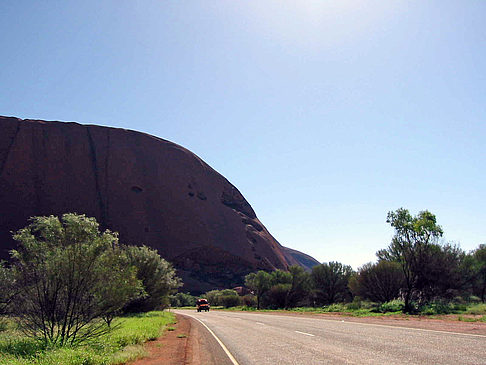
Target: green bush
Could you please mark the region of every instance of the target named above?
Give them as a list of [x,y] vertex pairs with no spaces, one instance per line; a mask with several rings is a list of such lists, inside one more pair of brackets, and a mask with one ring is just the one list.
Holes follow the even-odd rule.
[[2,332],[6,331],[8,327],[8,323],[6,319],[0,317],[0,332]]
[[394,300],[387,302],[383,303],[378,307],[376,311],[381,313],[394,312],[403,311],[405,304],[403,301],[399,300]]
[[354,296],[353,302],[346,304],[346,309],[349,310],[358,310],[362,308],[362,302],[360,298],[361,297],[356,296],[355,298]]
[[225,308],[234,307],[240,305],[240,299],[238,295],[223,295],[219,297],[220,304],[221,303]]
[[257,305],[257,303],[256,296],[249,294],[247,294],[241,298],[242,302],[243,305],[247,307],[256,307]]
[[427,315],[434,315],[447,314],[454,313],[458,311],[453,304],[442,301],[435,301],[429,303],[425,305],[420,308],[420,314]]
[[479,303],[481,304],[477,304],[470,306],[467,310],[466,308],[466,313],[476,315],[485,315],[486,313],[486,303]]
[[344,304],[340,303],[335,303],[328,306],[324,306],[322,310],[324,311],[322,312],[345,312],[346,310],[346,308]]
[[207,299],[212,307],[217,306],[232,307],[240,305],[240,299],[238,294],[235,290],[229,289],[224,289],[220,291],[216,290],[210,291],[206,293],[202,297]]
[[177,294],[169,296],[170,303],[171,307],[182,307],[195,306],[196,301],[196,297],[191,295],[188,293],[177,293]]
[[478,298],[480,297],[474,295],[470,295],[468,299],[468,302],[473,303],[481,303],[481,298]]

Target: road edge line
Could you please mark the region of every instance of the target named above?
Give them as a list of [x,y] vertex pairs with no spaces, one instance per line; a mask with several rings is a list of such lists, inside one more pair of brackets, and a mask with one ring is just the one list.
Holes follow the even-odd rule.
[[203,322],[199,319],[195,317],[186,314],[182,314],[180,315],[185,315],[191,318],[196,320],[204,326],[215,339],[221,347],[230,360],[233,364],[234,365],[240,365],[238,362],[224,344],[210,328]]
[[446,334],[462,336],[468,336],[473,337],[486,338],[486,335],[480,334],[467,333],[450,331],[440,330],[436,330],[423,328],[402,326],[391,324],[367,323],[350,320],[342,320],[327,318],[323,318],[307,316],[299,316],[278,314],[251,312],[247,312],[243,315],[271,315],[276,317],[280,317],[287,318],[291,317],[303,319],[316,319],[334,322],[363,325],[364,326],[373,326],[389,328],[395,328],[407,330],[420,331]]

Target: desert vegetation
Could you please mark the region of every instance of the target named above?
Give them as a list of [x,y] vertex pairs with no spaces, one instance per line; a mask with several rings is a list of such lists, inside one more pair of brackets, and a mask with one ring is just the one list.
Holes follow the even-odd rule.
[[56,364],[61,358],[63,364],[116,364],[138,356],[144,351],[142,347],[135,347],[148,339],[158,337],[163,327],[174,319],[171,314],[151,311],[164,308],[168,303],[168,295],[180,286],[181,282],[172,266],[158,255],[156,251],[144,246],[124,246],[119,244],[117,233],[108,230],[101,232],[95,219],[75,214],[64,214],[61,219],[54,216],[32,218],[30,224],[13,235],[19,246],[11,252],[10,263],[0,262],[0,363],[5,364]]
[[[414,216],[406,209],[401,208],[388,213],[387,222],[394,228],[395,233],[389,246],[377,252],[377,261],[365,264],[356,271],[349,266],[339,262],[329,262],[314,266],[310,273],[297,266],[290,267],[288,271],[276,270],[272,272],[260,271],[246,275],[245,286],[250,292],[239,296],[233,290],[213,290],[204,295],[213,305],[247,310],[260,309],[268,310],[277,309],[316,312],[344,312],[355,315],[378,315],[394,313],[423,314],[427,315],[457,313],[460,320],[474,320],[486,321],[486,244],[482,244],[473,251],[466,253],[459,246],[441,240],[443,233],[442,227],[438,225],[435,215],[427,211],[421,212]],[[475,320],[466,315],[483,315]],[[191,302],[185,293],[187,304]]]

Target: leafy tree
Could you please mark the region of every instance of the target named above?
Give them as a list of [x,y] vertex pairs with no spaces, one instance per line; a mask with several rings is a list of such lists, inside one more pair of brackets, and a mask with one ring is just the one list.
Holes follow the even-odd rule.
[[232,307],[240,305],[240,298],[238,294],[235,290],[229,289],[224,289],[219,292],[219,296],[218,300],[220,305],[222,305],[226,308]]
[[354,294],[364,299],[368,299],[372,301],[384,303],[392,300],[398,298],[404,281],[403,273],[400,265],[396,262],[382,260],[377,263],[369,263],[362,266],[350,282],[350,287],[353,293]]
[[459,295],[466,287],[466,278],[462,277],[461,266],[466,254],[456,245],[446,243],[444,244],[431,244],[429,248],[424,250],[422,262],[422,266],[418,267],[417,274],[419,278],[417,284],[417,288],[421,294],[421,301],[425,303],[434,300],[440,300],[444,299],[449,300]]
[[142,282],[146,295],[142,297],[135,298],[124,307],[127,312],[144,312],[168,305],[168,295],[181,286],[182,282],[176,275],[175,270],[171,264],[159,256],[157,251],[146,246],[125,246],[124,250],[127,256],[128,264],[136,268],[136,276]]
[[405,305],[404,310],[408,312],[412,311],[411,301],[416,298],[420,299],[425,292],[428,280],[427,275],[424,271],[428,264],[429,259],[432,257],[431,253],[436,250],[433,246],[443,234],[442,228],[437,223],[435,215],[427,211],[422,211],[415,217],[410,214],[408,210],[402,208],[388,213],[387,217],[387,221],[395,230],[395,234],[389,247],[385,250],[381,250],[377,254],[380,259],[398,262],[402,269],[404,276],[405,284],[403,288]]
[[216,306],[233,307],[241,304],[240,298],[238,294],[235,290],[231,289],[224,289],[222,290],[212,290],[204,294],[204,298],[206,298],[211,305]]
[[294,265],[289,268],[289,272],[291,276],[291,284],[290,289],[287,294],[285,306],[287,308],[295,307],[301,301],[308,296],[310,289],[310,276],[300,265]]
[[287,283],[276,283],[270,287],[270,288],[265,294],[263,298],[262,303],[263,307],[275,309],[280,308],[285,308],[288,294],[291,288],[291,284]]
[[178,293],[169,297],[171,306],[176,307],[195,306],[196,302],[196,297],[193,296],[189,293],[182,293],[180,292]]
[[220,293],[220,291],[218,290],[212,290],[210,291],[209,291],[204,294],[204,298],[206,298],[210,304],[210,305],[217,306],[221,305],[219,301]]
[[118,245],[117,234],[109,231],[100,232],[96,219],[76,214],[64,214],[61,220],[53,216],[32,218],[30,224],[16,233],[13,238],[19,243],[18,249],[11,251],[16,289],[18,293],[14,298],[13,307],[21,329],[28,335],[41,339],[47,343],[61,345],[78,343],[108,332],[108,325],[100,319],[110,316],[119,309],[129,300],[139,294],[141,286],[132,267],[126,265]]
[[353,273],[353,271],[351,267],[338,262],[330,262],[312,267],[311,278],[314,296],[316,303],[320,305],[326,305],[338,302],[342,302],[351,299],[351,293],[348,287],[348,283]]
[[253,291],[257,298],[257,309],[260,309],[260,304],[262,296],[270,289],[271,285],[272,276],[268,273],[262,270],[261,270],[256,273],[252,273],[248,274],[245,278],[245,284],[249,289]]
[[292,276],[289,272],[278,269],[276,270],[275,270],[270,273],[271,277],[271,285],[286,284],[291,284],[292,280]]
[[486,244],[481,244],[477,249],[473,251],[471,255],[473,260],[472,271],[474,273],[472,281],[472,287],[473,293],[479,297],[483,303],[486,301]]

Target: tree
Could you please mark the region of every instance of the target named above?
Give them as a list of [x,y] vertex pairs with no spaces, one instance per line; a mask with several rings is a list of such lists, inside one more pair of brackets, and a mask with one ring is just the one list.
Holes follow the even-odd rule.
[[224,289],[219,292],[219,304],[225,307],[226,308],[238,306],[240,303],[240,298],[238,294],[235,290],[231,289]]
[[351,299],[351,293],[348,287],[349,280],[353,273],[352,267],[345,265],[338,262],[330,262],[312,267],[311,278],[316,304],[323,305],[346,301]]
[[359,268],[357,273],[350,282],[350,287],[353,293],[354,294],[364,299],[368,299],[375,302],[387,302],[399,297],[401,287],[402,288],[404,279],[401,267],[398,263],[384,260],[381,260],[377,263],[368,263]]
[[157,251],[146,246],[125,246],[124,250],[127,256],[128,264],[136,268],[136,277],[142,282],[146,295],[142,297],[138,297],[129,302],[125,307],[126,312],[144,312],[168,305],[168,296],[176,289],[182,286],[182,281],[176,275],[175,269],[169,262],[160,257]]
[[76,214],[64,214],[61,220],[54,216],[31,218],[31,224],[14,234],[14,238],[19,244],[17,249],[11,251],[16,289],[18,293],[14,298],[13,307],[21,329],[28,335],[41,339],[46,343],[60,345],[79,343],[107,332],[109,328],[100,318],[108,318],[119,309],[130,299],[139,294],[141,286],[135,275],[134,268],[126,265],[118,245],[117,234],[109,231],[100,232],[96,219]]
[[209,291],[204,294],[204,298],[206,298],[210,304],[210,305],[217,306],[221,305],[219,301],[220,293],[220,291],[218,290],[212,290],[210,291]]
[[197,298],[193,296],[189,293],[184,293],[180,292],[176,294],[169,297],[171,306],[174,307],[180,307],[195,306],[196,304],[196,300]]
[[405,284],[403,290],[405,306],[404,311],[409,312],[413,310],[411,303],[413,299],[421,299],[426,290],[427,276],[423,269],[427,268],[431,254],[435,249],[433,246],[443,234],[442,228],[437,224],[436,217],[428,211],[421,211],[417,216],[413,217],[407,209],[401,208],[395,211],[389,212],[387,216],[387,221],[395,230],[395,234],[389,247],[385,250],[381,250],[377,254],[380,259],[398,262],[402,269],[404,276]]
[[300,265],[294,265],[289,268],[289,272],[291,276],[291,284],[290,289],[287,294],[285,308],[289,308],[294,307],[305,298],[307,297],[310,289],[310,276]]
[[486,244],[481,244],[477,249],[473,251],[471,255],[473,259],[473,270],[472,270],[474,274],[473,279],[473,293],[479,297],[484,304],[486,297]]
[[257,309],[260,309],[260,304],[262,296],[270,289],[272,276],[268,273],[262,270],[261,270],[256,273],[251,273],[245,276],[245,284],[250,290],[254,291],[254,293],[257,297]]

